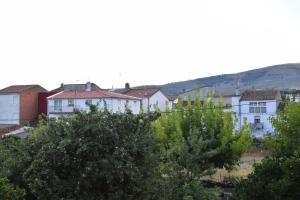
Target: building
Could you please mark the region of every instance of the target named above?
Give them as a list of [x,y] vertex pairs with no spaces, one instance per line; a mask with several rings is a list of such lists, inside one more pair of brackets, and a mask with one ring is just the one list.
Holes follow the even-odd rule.
[[61,115],[68,115],[73,114],[76,109],[83,111],[89,111],[89,104],[97,105],[100,111],[105,109],[105,108],[109,111],[114,113],[119,112],[125,112],[126,108],[129,108],[134,114],[138,114],[140,111],[141,103],[141,99],[139,98],[112,92],[104,90],[97,90],[93,91],[89,89],[82,91],[62,91],[47,98],[48,102],[48,116],[56,118]]
[[237,130],[239,130],[243,124],[244,120],[251,125],[252,133],[257,137],[263,137],[264,134],[274,132],[274,129],[270,121],[270,118],[275,116],[279,106],[282,100],[280,92],[275,90],[255,90],[253,91],[246,91],[241,94],[241,96],[237,96],[232,99],[232,105],[233,105],[232,109],[233,113],[238,120]]
[[281,91],[282,96],[284,96],[285,100],[292,102],[300,102],[300,90],[292,89],[290,90],[285,90]]
[[[224,90],[224,89],[213,86],[207,86],[205,87],[201,87],[199,91],[199,96],[201,101],[204,101],[208,94],[211,94],[214,98],[214,104],[217,105],[219,104],[219,100],[222,95],[222,99],[224,106],[224,108],[230,108],[232,104],[232,97],[237,96],[239,96],[239,90],[229,90],[231,89]],[[173,102],[178,103],[179,97],[184,105],[187,105],[188,99],[190,97],[193,105],[194,99],[195,101],[196,93],[197,89],[193,89],[182,93],[178,97],[178,98]]]
[[130,96],[131,96],[142,99],[141,105],[141,109],[146,112],[148,111],[152,112],[156,109],[158,109],[163,112],[166,110],[166,106],[170,105],[168,97],[157,87],[147,87],[147,86],[139,88],[130,88],[130,87],[129,83],[125,83],[125,88],[115,90],[116,92]]
[[170,100],[168,102],[169,106],[168,104],[169,108],[173,108],[177,106],[175,106],[175,101],[177,98],[177,96],[175,95],[167,95],[168,100]]
[[38,85],[14,85],[0,90],[0,124],[23,125],[35,121],[38,117],[38,94],[41,92],[46,92],[47,90],[42,87]]
[[166,110],[166,106],[169,106],[169,100],[167,96],[157,87],[152,87],[134,88],[130,88],[129,83],[125,83],[125,88],[122,92],[123,94],[136,97],[142,99],[141,108],[142,110],[147,112],[148,111],[152,112],[156,109],[158,109],[163,112]]
[[43,92],[39,93],[38,102],[38,110],[39,114],[47,115],[48,113],[48,108],[47,104],[48,100],[47,99],[48,97],[63,91],[84,91],[89,90],[94,91],[101,90],[101,88],[97,85],[94,83],[88,82],[85,84],[65,84],[63,83],[57,88],[48,92]]

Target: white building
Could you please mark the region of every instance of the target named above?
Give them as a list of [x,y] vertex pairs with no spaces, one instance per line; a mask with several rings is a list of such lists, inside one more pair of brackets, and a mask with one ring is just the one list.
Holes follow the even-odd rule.
[[48,102],[48,117],[57,117],[63,114],[66,115],[73,114],[75,109],[83,111],[89,111],[89,104],[97,105],[100,111],[105,109],[105,108],[109,111],[114,113],[119,112],[124,112],[128,107],[134,114],[138,114],[140,111],[141,103],[141,99],[139,98],[107,91],[103,90],[98,90],[94,91],[63,91],[51,96],[47,98]]
[[298,90],[292,90],[288,91],[283,91],[283,95],[285,95],[286,100],[289,100],[291,102],[300,102],[300,91]]
[[28,123],[33,122],[38,119],[38,93],[47,91],[39,85],[13,85],[0,90],[0,124],[13,125],[23,125]]
[[177,97],[177,95],[168,95],[167,97],[169,101],[168,102],[168,107],[171,108],[175,108],[176,106],[176,102],[178,102]]
[[141,108],[146,112],[148,111],[153,112],[157,107],[160,111],[164,112],[166,110],[166,106],[170,107],[172,105],[169,101],[168,97],[158,88],[137,88],[139,89],[134,88],[130,88],[129,84],[127,82],[125,85],[125,89],[123,89],[119,90],[120,93],[142,99],[141,106]]
[[237,119],[238,122],[237,129],[240,129],[244,122],[244,118],[248,124],[250,124],[252,129],[252,133],[257,137],[261,137],[265,134],[274,132],[274,129],[270,121],[271,117],[275,117],[279,105],[282,99],[279,91],[271,90],[258,90],[256,91],[247,91],[243,92],[241,96],[237,96],[232,98],[232,110],[234,115]]
[[[199,96],[201,101],[203,102],[209,93],[210,94],[212,95],[214,99],[214,104],[217,106],[219,104],[219,100],[222,95],[222,99],[224,107],[224,111],[226,111],[231,107],[232,103],[232,98],[236,96],[239,95],[239,91],[236,91],[230,89],[224,90],[221,89],[214,86],[208,86],[204,87],[201,87],[200,90]],[[193,105],[193,103],[195,99],[197,91],[197,89],[193,89],[180,94],[176,100],[175,99],[174,103],[178,103],[179,98],[180,98],[184,106],[187,105],[188,99],[190,97]]]

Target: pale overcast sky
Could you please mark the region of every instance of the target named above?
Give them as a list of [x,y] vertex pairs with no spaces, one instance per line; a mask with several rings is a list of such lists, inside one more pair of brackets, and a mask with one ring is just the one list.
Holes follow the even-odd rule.
[[282,63],[300,62],[300,0],[200,0],[194,1],[184,0],[180,1],[174,0],[107,0],[103,1],[73,0],[30,1],[2,0],[0,4],[0,88],[15,84],[39,84],[48,89],[53,89],[63,83],[81,83],[89,80],[104,88],[121,87],[128,81],[131,85],[152,84],[162,84],[170,82],[179,81],[219,74],[232,73]]

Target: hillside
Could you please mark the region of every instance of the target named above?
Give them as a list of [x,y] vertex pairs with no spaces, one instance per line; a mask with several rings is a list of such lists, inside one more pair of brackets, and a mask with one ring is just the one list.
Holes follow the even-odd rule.
[[234,74],[227,74],[196,79],[192,80],[176,82],[166,84],[160,86],[165,93],[170,94],[178,94],[186,90],[190,90],[195,88],[199,86],[210,86],[214,85],[219,88],[234,90],[239,82],[241,90],[252,89],[300,89],[300,63],[293,64],[288,64],[276,65],[258,69],[243,72]]

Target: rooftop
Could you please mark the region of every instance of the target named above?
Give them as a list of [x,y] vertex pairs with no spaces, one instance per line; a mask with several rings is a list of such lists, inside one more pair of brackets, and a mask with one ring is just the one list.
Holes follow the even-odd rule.
[[101,88],[97,85],[95,83],[78,84],[63,84],[62,82],[61,86],[51,91],[52,92],[69,91],[85,91],[87,89],[88,85],[89,84],[90,84],[91,88],[92,91],[101,90]]
[[246,91],[241,94],[241,101],[254,100],[276,100],[277,96],[280,95],[278,91],[274,90],[254,90],[250,91]]
[[138,97],[136,98],[150,97],[160,90],[159,88],[149,88],[147,89],[128,89],[124,94],[131,96]]
[[0,90],[0,94],[11,93],[19,93],[32,88],[35,87],[39,87],[45,90],[45,91],[47,90],[41,87],[42,86],[35,84],[37,85],[13,85]]
[[98,90],[94,91],[62,91],[47,98],[50,99],[83,99],[102,98],[109,98],[128,99],[139,100],[141,99],[131,96],[122,94],[111,92],[104,90]]

